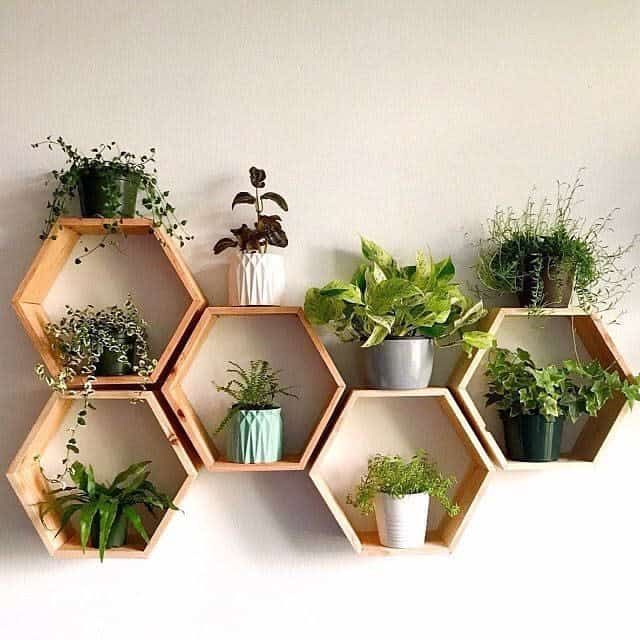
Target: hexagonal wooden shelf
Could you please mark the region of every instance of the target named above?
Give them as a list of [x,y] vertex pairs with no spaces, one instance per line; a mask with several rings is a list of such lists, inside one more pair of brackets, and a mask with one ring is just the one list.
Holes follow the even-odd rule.
[[[104,234],[105,220],[88,218],[61,218],[52,232],[57,238],[44,240],[42,245],[22,282],[13,297],[12,304],[26,331],[50,372],[55,375],[60,371],[60,366],[45,333],[45,327],[50,320],[44,306],[45,299],[69,259],[81,236],[99,236]],[[175,350],[206,304],[206,299],[173,242],[162,228],[154,228],[150,220],[139,218],[119,220],[120,232],[126,236],[150,235],[157,240],[166,258],[187,296],[188,305],[166,346],[158,357],[158,365],[147,383],[154,384],[158,382]],[[141,379],[136,375],[98,377],[95,387],[111,385],[140,385]],[[80,387],[83,380],[79,377],[73,380],[71,387]]]
[[[96,558],[99,552],[90,547],[83,553],[73,526],[68,524],[59,535],[55,536],[60,524],[59,515],[52,512],[46,516],[46,526],[40,521],[38,505],[45,497],[48,487],[39,470],[39,465],[34,459],[34,455],[45,454],[49,445],[61,439],[60,444],[64,443],[65,435],[62,426],[78,398],[53,394],[50,398],[7,471],[9,481],[47,549],[52,556],[58,558],[80,557],[85,558]],[[161,466],[152,470],[152,478],[157,482],[158,475],[176,474],[169,483],[176,487],[173,500],[179,507],[188,488],[197,474],[197,467],[187,450],[174,430],[154,391],[117,390],[113,391],[96,391],[92,397],[100,413],[100,403],[118,401],[128,403],[116,410],[130,412],[136,409],[136,405],[128,406],[131,400],[136,399],[148,406],[163,435],[156,438],[158,443],[167,442],[163,447]],[[152,551],[175,512],[167,511],[157,523],[148,544],[130,533],[130,541],[126,546],[107,550],[106,558],[146,558]],[[135,424],[136,420],[150,420],[141,406],[139,412],[128,420],[111,421],[109,425],[116,433],[118,428],[140,427],[142,423]],[[103,434],[104,440],[93,446],[99,453],[109,449],[109,444],[114,438],[114,432]],[[98,428],[92,414],[92,421],[79,436],[81,453],[87,448],[80,439],[85,439],[85,433]],[[127,465],[137,461],[142,458],[128,459]],[[146,433],[145,438],[157,435]],[[127,450],[127,457],[132,456],[131,451]]]
[[[575,357],[576,351],[580,358],[596,359],[605,367],[612,366],[622,377],[631,377],[631,371],[619,353],[599,317],[575,308],[549,308],[534,313],[522,308],[495,308],[480,322],[480,328],[497,336],[498,346],[513,349],[519,346],[531,352],[533,359],[541,365]],[[487,387],[484,373],[488,354],[486,350],[478,350],[469,358],[462,356],[448,383],[489,454],[499,468],[506,470],[550,469],[559,465],[592,463],[596,460],[616,424],[628,412],[628,405],[621,395],[610,400],[597,417],[583,418],[574,426],[567,420],[565,425],[561,458],[555,462],[531,463],[508,460],[505,454],[502,424],[494,407],[485,407],[484,397]]]
[[[184,349],[167,378],[162,391],[207,469],[214,471],[282,471],[304,469],[344,390],[344,382],[327,351],[304,316],[302,309],[295,307],[210,307],[205,310]],[[266,464],[241,464],[228,461],[224,458],[222,436],[211,435],[229,407],[229,400],[223,393],[217,393],[211,381],[226,383],[228,362],[232,360],[244,366],[251,360],[266,359],[274,368],[282,370],[281,382],[286,386],[292,385],[300,400],[282,398],[284,422],[284,458],[278,462]]]
[[[352,391],[342,409],[329,436],[310,469],[310,476],[348,540],[356,551],[363,554],[376,555],[447,553],[456,545],[493,468],[491,462],[450,392],[444,388],[429,387],[421,390],[397,391],[362,389]],[[362,516],[353,506],[346,504],[346,498],[366,471],[368,458],[376,454],[411,456],[420,448],[425,449],[443,472],[454,474],[458,480],[453,496],[462,508],[460,515],[449,519],[435,500],[431,502],[427,534],[424,546],[416,549],[392,549],[381,545],[373,516]]]

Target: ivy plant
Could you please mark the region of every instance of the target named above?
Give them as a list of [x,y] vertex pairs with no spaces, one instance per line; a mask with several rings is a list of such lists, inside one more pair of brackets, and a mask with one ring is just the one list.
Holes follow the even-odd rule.
[[93,468],[76,461],[70,468],[71,485],[49,491],[46,500],[39,503],[39,515],[43,524],[47,514],[53,510],[60,515],[60,525],[56,536],[64,529],[74,515],[78,516],[80,543],[84,553],[88,545],[92,527],[97,525],[99,557],[102,563],[112,527],[119,517],[125,518],[145,542],[149,542],[149,536],[136,508],[142,506],[154,516],[169,509],[177,510],[176,506],[168,496],[158,490],[152,482],[148,480],[150,461],[146,461],[135,463],[116,475],[112,482],[108,485],[96,481]]
[[391,255],[374,242],[362,237],[361,247],[364,260],[354,273],[350,281],[333,280],[321,288],[311,288],[306,292],[304,308],[307,318],[315,325],[328,325],[342,341],[361,340],[363,348],[381,344],[386,337],[419,336],[435,339],[441,347],[460,343],[468,354],[474,348],[484,349],[492,346],[494,341],[490,334],[469,329],[486,314],[482,301],[474,302],[463,294],[458,284],[454,282],[455,268],[450,256],[437,262],[423,252],[418,250],[415,264],[401,267]]
[[221,238],[214,246],[214,254],[219,254],[229,248],[237,248],[243,252],[266,252],[269,245],[283,248],[288,245],[288,238],[281,224],[281,217],[277,215],[268,215],[264,213],[264,200],[271,200],[283,211],[288,211],[288,204],[280,194],[273,192],[259,193],[265,186],[266,174],[264,170],[251,167],[249,171],[251,184],[255,190],[255,195],[245,191],[237,193],[232,202],[232,209],[239,204],[254,205],[257,217],[252,228],[243,223],[240,227],[231,229],[232,237]]
[[460,507],[449,498],[449,491],[456,483],[456,477],[442,474],[423,449],[419,449],[408,461],[397,455],[393,456],[378,454],[369,459],[366,474],[362,476],[354,495],[347,496],[347,503],[353,505],[366,516],[374,511],[374,499],[379,492],[397,498],[426,492],[440,503],[447,514],[452,517],[460,513]]
[[[54,184],[52,195],[47,204],[48,213],[40,237],[42,239],[55,239],[59,218],[67,212],[69,201],[77,195],[80,178],[88,172],[97,172],[101,175],[113,178],[111,190],[107,185],[106,199],[108,212],[116,217],[112,222],[104,222],[105,236],[93,249],[85,248],[85,253],[89,253],[100,247],[105,246],[105,238],[118,231],[117,209],[120,203],[118,189],[114,181],[123,178],[136,182],[142,194],[141,202],[143,211],[136,210],[136,215],[151,220],[154,227],[161,227],[182,246],[194,237],[185,231],[187,221],[178,219],[175,214],[175,208],[168,200],[169,192],[160,188],[157,176],[155,147],[139,157],[128,151],[121,150],[115,141],[101,144],[91,150],[90,155],[85,155],[61,137],[48,136],[43,140],[32,144],[33,148],[45,147],[51,150],[58,148],[65,156],[65,163],[63,167],[50,173]],[[77,258],[76,263],[82,262]]]
[[632,284],[635,270],[626,268],[623,260],[637,243],[637,235],[628,244],[611,247],[605,242],[605,236],[613,231],[612,224],[616,210],[588,225],[584,218],[574,217],[573,211],[579,191],[584,187],[581,170],[572,184],[558,182],[556,198],[552,200],[545,198],[538,204],[531,194],[522,210],[497,208],[493,219],[489,220],[487,228],[488,236],[479,242],[479,254],[475,269],[482,288],[493,292],[519,294],[528,288],[532,293],[532,308],[541,308],[544,304],[544,277],[557,281],[571,275],[575,278],[575,291],[580,308],[588,312],[603,312],[615,309]]
[[228,426],[235,414],[242,410],[264,410],[278,408],[276,401],[277,396],[299,397],[290,391],[293,387],[289,386],[285,387],[280,382],[281,371],[273,369],[267,361],[261,360],[250,361],[248,370],[233,361],[229,361],[230,368],[226,371],[232,375],[232,379],[223,386],[215,385],[217,391],[227,394],[235,401],[214,433],[218,433]]
[[567,417],[574,422],[583,415],[596,416],[608,400],[618,393],[623,394],[630,406],[640,399],[640,378],[622,379],[617,371],[605,369],[596,359],[585,364],[568,358],[560,364],[553,364],[543,367],[537,367],[528,352],[522,349],[512,351],[505,349],[492,349],[485,372],[489,384],[486,400],[487,406],[495,405],[501,414],[513,417],[520,415],[541,415],[550,420]]

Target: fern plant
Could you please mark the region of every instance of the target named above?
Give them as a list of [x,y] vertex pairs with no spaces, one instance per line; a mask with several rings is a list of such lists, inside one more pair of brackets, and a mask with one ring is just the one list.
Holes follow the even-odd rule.
[[229,361],[228,373],[232,374],[232,379],[223,386],[213,383],[218,391],[228,394],[235,401],[214,433],[217,434],[227,427],[235,414],[242,410],[262,410],[279,408],[276,402],[276,396],[285,396],[297,398],[295,394],[291,392],[292,386],[283,387],[279,379],[281,371],[273,369],[269,363],[264,360],[250,361],[249,369],[245,369],[234,361]]
[[365,515],[371,514],[374,509],[374,499],[378,493],[383,493],[398,499],[408,495],[427,493],[438,501],[451,518],[460,512],[460,507],[452,501],[448,494],[449,490],[456,484],[456,477],[442,474],[424,450],[420,449],[407,461],[399,456],[390,456],[378,454],[369,459],[367,473],[363,475],[354,495],[347,496],[347,503],[353,505]]

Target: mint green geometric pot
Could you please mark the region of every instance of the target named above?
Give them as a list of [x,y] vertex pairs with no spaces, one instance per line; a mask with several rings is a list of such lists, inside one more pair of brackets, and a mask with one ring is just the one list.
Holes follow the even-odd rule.
[[283,424],[280,407],[275,409],[249,410],[240,410],[235,413],[227,435],[227,459],[233,462],[247,464],[258,463],[270,463],[282,459],[283,443]]

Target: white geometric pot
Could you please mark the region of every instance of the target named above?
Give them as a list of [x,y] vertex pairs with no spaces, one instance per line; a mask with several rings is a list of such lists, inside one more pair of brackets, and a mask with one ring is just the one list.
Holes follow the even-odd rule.
[[374,503],[376,520],[380,541],[383,546],[394,548],[415,548],[423,546],[425,542],[429,503],[429,496],[427,492],[418,494],[412,494],[399,498],[395,498],[387,494],[381,493],[376,494]]
[[241,253],[235,254],[229,267],[228,282],[229,302],[230,306],[280,306],[285,287],[285,280],[284,261],[282,256],[268,253]]

